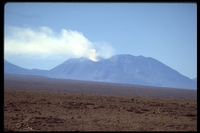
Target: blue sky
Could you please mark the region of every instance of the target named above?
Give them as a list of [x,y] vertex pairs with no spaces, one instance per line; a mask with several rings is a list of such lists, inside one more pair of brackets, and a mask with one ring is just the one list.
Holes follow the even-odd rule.
[[65,61],[69,58],[76,57],[87,57],[95,61],[97,56],[101,56],[107,58],[116,54],[130,54],[136,56],[142,55],[147,57],[151,57],[156,59],[176,70],[182,74],[190,78],[197,77],[197,4],[193,3],[7,3],[4,8],[4,29],[5,33],[4,38],[4,58],[10,62],[25,68],[29,68],[50,69]]

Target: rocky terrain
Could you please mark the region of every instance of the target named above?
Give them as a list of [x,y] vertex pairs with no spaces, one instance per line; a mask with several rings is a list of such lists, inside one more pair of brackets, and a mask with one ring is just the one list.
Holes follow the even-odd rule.
[[196,91],[192,90],[184,90],[178,89],[173,91],[169,89],[161,88],[160,89],[137,86],[132,86],[132,89],[124,85],[115,86],[110,84],[87,82],[87,83],[76,81],[59,80],[54,82],[42,77],[36,79],[32,77],[31,78],[25,77],[27,78],[16,76],[7,76],[4,80],[4,130],[7,131],[197,131],[197,106]]

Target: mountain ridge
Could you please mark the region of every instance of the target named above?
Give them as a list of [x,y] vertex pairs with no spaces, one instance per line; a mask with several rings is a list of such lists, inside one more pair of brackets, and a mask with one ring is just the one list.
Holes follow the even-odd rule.
[[[53,68],[49,70],[41,70],[37,69],[33,70],[26,70],[28,75],[39,75],[54,78],[75,79],[79,80],[98,81],[118,83],[133,84],[152,86],[165,87],[179,88],[196,89],[196,85],[194,81],[187,77],[181,74],[177,71],[173,69],[159,61],[151,57],[145,57],[141,55],[139,56],[135,56],[128,54],[122,54],[120,55],[114,55],[109,58],[105,59],[101,59],[100,61],[96,62],[89,59],[83,57],[79,58],[71,58],[67,60]],[[26,74],[25,72],[20,74]]]

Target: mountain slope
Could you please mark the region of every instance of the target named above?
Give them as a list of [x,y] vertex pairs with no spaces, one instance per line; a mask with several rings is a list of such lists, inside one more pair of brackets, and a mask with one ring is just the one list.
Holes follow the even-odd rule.
[[197,78],[198,77],[191,79],[196,82],[197,82]]
[[135,56],[129,55],[123,54],[125,55],[116,55],[111,57],[107,59],[103,59],[98,62],[94,62],[86,58],[70,59],[61,64],[54,68],[49,71],[51,76],[57,78],[61,78],[74,79],[83,80],[100,81],[111,82],[122,83],[135,84],[166,87],[181,88],[196,88],[196,84],[194,81],[174,70],[162,63],[154,59],[141,56]]
[[5,60],[4,61],[4,73],[20,74],[25,74],[29,73],[30,70],[28,69],[23,68],[13,64]]
[[34,75],[45,76],[49,76],[48,71],[46,70],[33,69],[31,70],[20,67],[9,62],[5,60],[4,61],[4,73],[18,74],[25,75]]

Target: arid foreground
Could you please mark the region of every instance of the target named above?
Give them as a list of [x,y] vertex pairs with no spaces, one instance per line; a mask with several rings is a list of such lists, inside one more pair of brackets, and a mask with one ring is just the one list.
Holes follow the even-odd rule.
[[189,98],[167,98],[155,97],[135,96],[134,94],[118,96],[120,95],[104,95],[76,93],[70,93],[66,92],[64,93],[44,92],[40,91],[36,92],[32,91],[27,91],[28,87],[34,88],[32,84],[40,84],[41,82],[32,83],[33,81],[23,83],[27,85],[22,85],[19,80],[20,79],[10,80],[6,79],[4,89],[4,128],[6,132],[10,130],[15,131],[197,131],[197,100]]

